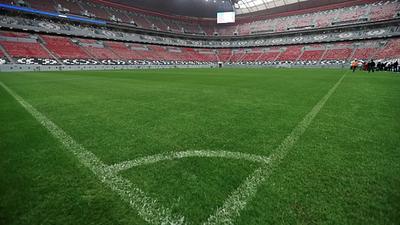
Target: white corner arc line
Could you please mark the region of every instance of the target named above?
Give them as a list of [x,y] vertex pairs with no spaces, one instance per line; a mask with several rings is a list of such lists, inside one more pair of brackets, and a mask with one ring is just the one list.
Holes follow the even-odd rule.
[[186,224],[184,217],[179,215],[173,215],[169,209],[162,206],[155,200],[146,195],[142,190],[135,186],[129,181],[109,171],[107,165],[103,163],[100,159],[91,152],[87,150],[53,122],[27,102],[2,82],[0,82],[0,85],[28,112],[44,127],[49,131],[52,136],[56,139],[70,152],[78,159],[78,161],[91,170],[98,179],[109,187],[113,191],[119,195],[122,200],[126,202],[146,221],[152,224],[173,225],[181,225]]
[[269,158],[270,159],[269,163],[264,165],[257,169],[235,190],[231,194],[224,202],[222,206],[216,210],[216,212],[208,218],[208,220],[202,225],[222,225],[233,224],[235,219],[240,215],[240,211],[244,209],[247,204],[256,194],[258,188],[262,183],[266,181],[276,167],[278,166],[301,136],[307,129],[313,120],[323,107],[325,104],[335,91],[347,74],[346,71],[329,91],[319,101],[311,110],[294,128],[291,132],[272,153]]
[[141,157],[136,159],[115,164],[108,167],[111,172],[115,173],[135,167],[145,165],[156,163],[161,161],[179,159],[192,157],[213,158],[219,158],[236,159],[245,160],[258,163],[265,164],[269,162],[269,157],[258,155],[239,152],[222,151],[222,150],[218,151],[204,150],[188,150],[190,151],[171,152],[163,153],[149,156]]

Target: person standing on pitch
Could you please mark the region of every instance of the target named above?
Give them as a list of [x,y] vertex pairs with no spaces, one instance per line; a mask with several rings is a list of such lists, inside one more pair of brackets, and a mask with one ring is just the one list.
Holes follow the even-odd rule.
[[374,61],[371,59],[371,60],[368,64],[368,72],[372,72],[370,71],[374,72],[375,68],[375,64],[376,65]]
[[354,73],[358,65],[358,62],[356,58],[355,60],[351,62],[351,68]]
[[398,67],[399,65],[398,60],[396,60],[393,64],[393,71],[396,72],[400,72],[398,71]]

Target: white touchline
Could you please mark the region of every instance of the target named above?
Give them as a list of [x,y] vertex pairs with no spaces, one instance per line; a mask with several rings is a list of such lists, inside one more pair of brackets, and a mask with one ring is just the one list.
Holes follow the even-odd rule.
[[240,215],[240,211],[244,209],[248,202],[256,195],[257,189],[272,173],[275,167],[277,167],[297,141],[303,133],[304,133],[315,117],[320,111],[327,101],[335,91],[347,74],[347,71],[328,92],[297,125],[283,141],[272,153],[269,158],[269,164],[264,164],[259,168],[242,183],[223,203],[222,207],[218,208],[214,214],[210,216],[206,222],[202,225],[231,224],[233,224],[235,218],[236,218]]
[[219,158],[238,159],[245,160],[258,163],[265,164],[269,162],[269,158],[265,156],[244,153],[238,152],[220,151],[202,150],[193,150],[189,151],[170,152],[138,158],[133,160],[127,161],[112,165],[109,168],[109,170],[115,173],[135,167],[145,165],[156,163],[161,161],[179,159],[191,157],[214,158]]
[[191,157],[200,157],[238,159],[260,163],[261,167],[256,170],[226,199],[222,206],[212,215],[208,219],[203,225],[229,224],[233,224],[235,218],[239,216],[240,212],[255,195],[259,186],[270,176],[274,168],[277,167],[300,137],[306,130],[316,116],[343,80],[347,73],[346,72],[328,92],[312,109],[273,152],[269,157],[259,155],[237,152],[202,150],[196,150],[176,152],[170,152],[147,156],[115,164],[110,166],[105,164],[92,153],[79,144],[70,136],[54,123],[4,84],[0,81],[0,85],[13,97],[68,150],[76,156],[78,160],[88,168],[105,184],[120,196],[121,199],[129,203],[131,207],[137,210],[139,215],[146,221],[152,224],[171,225],[176,225],[187,224],[183,216],[173,215],[169,209],[160,205],[156,200],[149,197],[144,192],[129,181],[117,175],[120,172],[135,167],[159,162],[161,161],[179,159]]
[[172,215],[171,210],[160,205],[153,199],[148,196],[140,189],[127,180],[117,175],[108,169],[108,166],[104,163],[92,153],[79,144],[70,136],[54,123],[4,84],[0,81],[0,85],[27,111],[43,126],[69,151],[76,156],[79,162],[86,166],[88,168],[105,184],[120,196],[121,199],[126,202],[137,211],[140,216],[146,221],[152,224],[173,225],[177,225],[186,224],[183,216]]

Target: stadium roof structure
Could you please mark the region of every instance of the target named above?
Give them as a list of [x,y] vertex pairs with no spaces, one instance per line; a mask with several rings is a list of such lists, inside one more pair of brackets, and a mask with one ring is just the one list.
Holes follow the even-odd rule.
[[369,0],[94,0],[102,3],[117,4],[131,7],[142,10],[176,16],[183,16],[201,18],[216,18],[217,12],[223,12],[235,10],[238,16],[247,17],[257,15],[269,15],[269,14],[286,12],[313,8],[322,6],[345,3],[354,3],[367,1]]
[[235,3],[236,13],[239,14],[244,14],[268,9],[295,3],[304,2],[308,0],[239,0]]

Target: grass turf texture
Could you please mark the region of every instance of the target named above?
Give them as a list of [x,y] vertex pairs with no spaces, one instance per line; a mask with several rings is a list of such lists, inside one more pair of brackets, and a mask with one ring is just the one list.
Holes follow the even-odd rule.
[[[145,156],[168,152],[192,150],[226,150],[268,156],[339,79],[345,71],[324,69],[169,69],[169,70],[65,72],[1,73],[0,80],[59,126],[87,149],[109,165]],[[399,224],[400,217],[400,76],[386,73],[369,74],[357,72],[348,75],[270,178],[260,186],[255,197],[235,220],[236,224]],[[26,111],[4,89],[0,87],[0,224],[146,224],[137,213],[100,182],[68,152]],[[200,224],[206,220],[258,165],[249,161],[212,158],[187,158],[131,168],[120,174],[173,211],[182,215],[192,224]]]

